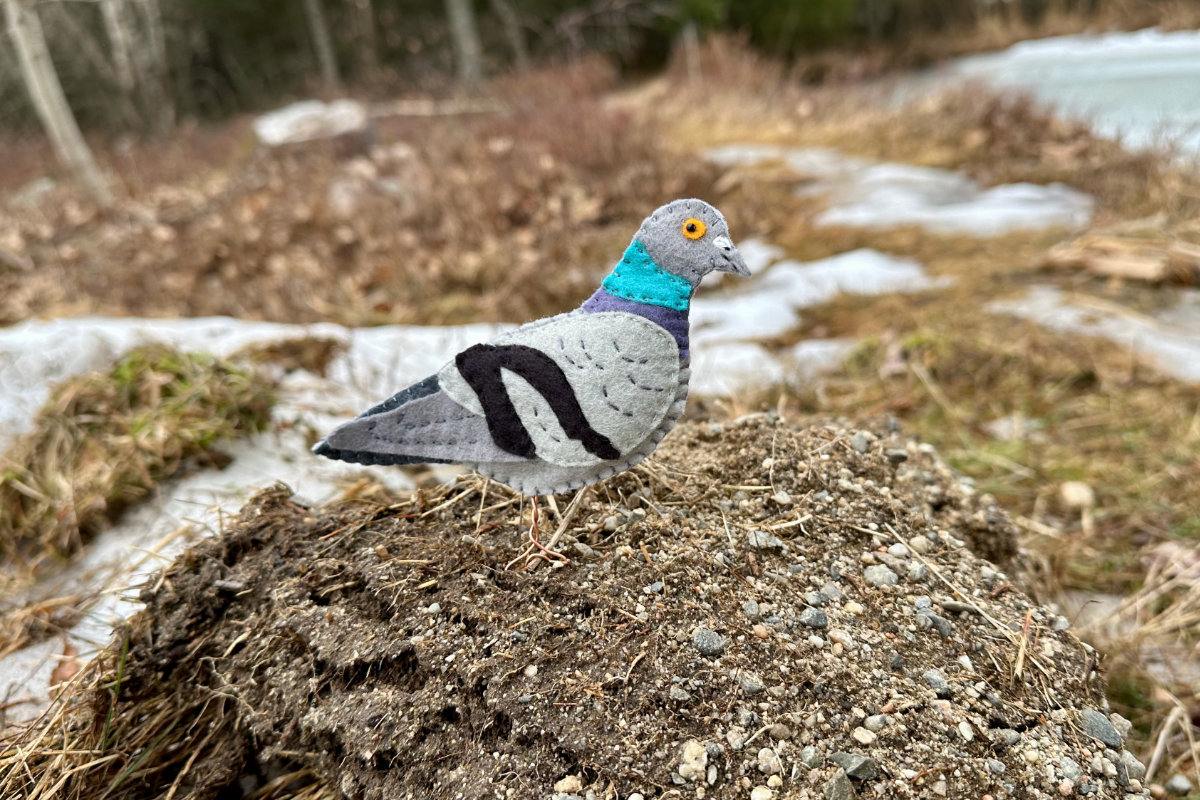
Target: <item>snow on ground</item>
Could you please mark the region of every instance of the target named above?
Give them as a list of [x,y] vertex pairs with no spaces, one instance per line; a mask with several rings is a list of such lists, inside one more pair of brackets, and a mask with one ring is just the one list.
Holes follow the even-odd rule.
[[253,126],[256,135],[261,142],[269,146],[276,146],[333,137],[362,130],[368,125],[369,119],[367,108],[361,103],[347,99],[340,99],[327,103],[317,100],[300,101],[262,115],[256,119]]
[[713,296],[702,296],[693,301],[691,314],[693,367],[692,388],[698,394],[727,397],[760,391],[784,383],[797,384],[810,381],[822,372],[835,368],[856,344],[849,340],[811,340],[778,355],[752,340],[771,339],[787,333],[800,325],[799,310],[824,305],[841,293],[867,295],[922,291],[946,286],[946,279],[931,279],[917,262],[864,248],[813,262],[781,261],[755,276],[742,291]]
[[1146,358],[1166,374],[1188,382],[1200,382],[1200,291],[1191,291],[1181,294],[1181,303],[1173,309],[1151,316],[1139,314],[1127,308],[1097,299],[1067,294],[1055,287],[1039,285],[1020,298],[996,301],[986,307],[993,313],[1007,314],[1034,321],[1053,330],[1089,336],[1100,336],[1127,347],[1132,351]]
[[817,224],[882,229],[914,225],[936,233],[994,236],[1015,230],[1040,229],[1059,226],[1080,227],[1090,221],[1093,203],[1089,196],[1064,185],[1007,184],[984,189],[967,176],[949,170],[892,163],[881,163],[845,156],[833,149],[733,144],[709,150],[708,159],[720,165],[749,165],[770,161],[781,161],[806,182],[797,189],[797,195],[825,197],[828,207],[816,217]]

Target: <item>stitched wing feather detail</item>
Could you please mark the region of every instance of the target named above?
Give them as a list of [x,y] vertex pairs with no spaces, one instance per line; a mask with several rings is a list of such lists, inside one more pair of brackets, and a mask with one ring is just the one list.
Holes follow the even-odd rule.
[[[499,363],[499,381],[481,382],[479,370],[461,357],[438,373],[439,385],[454,401],[490,422],[510,412],[506,425],[520,427],[527,436],[538,459],[565,467],[590,466],[627,455],[656,430],[675,401],[681,367],[677,345],[672,335],[656,324],[637,315],[622,312],[571,313],[504,335],[491,344],[492,351],[503,351],[514,356],[510,364]],[[516,357],[533,350],[546,360],[538,369],[528,368]],[[503,442],[508,434],[491,425],[493,441]],[[583,424],[575,417],[576,410],[583,415]],[[497,391],[502,388],[505,399],[498,399]]]

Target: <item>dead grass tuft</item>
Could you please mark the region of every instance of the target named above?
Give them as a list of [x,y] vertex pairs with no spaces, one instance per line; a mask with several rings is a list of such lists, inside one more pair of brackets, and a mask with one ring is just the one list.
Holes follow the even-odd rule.
[[162,346],[135,350],[119,360],[110,371],[74,379],[60,386],[36,418],[34,431],[17,439],[0,461],[0,556],[7,562],[34,565],[45,560],[68,557],[101,526],[127,506],[147,496],[159,482],[177,474],[190,462],[219,462],[222,456],[214,449],[219,440],[258,430],[267,422],[273,387],[246,369],[205,355],[185,354]]

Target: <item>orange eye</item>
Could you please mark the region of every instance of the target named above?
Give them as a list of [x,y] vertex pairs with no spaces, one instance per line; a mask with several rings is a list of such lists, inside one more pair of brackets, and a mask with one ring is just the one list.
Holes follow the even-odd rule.
[[683,235],[689,239],[695,240],[704,236],[706,232],[706,224],[700,220],[694,218],[690,218],[683,223]]

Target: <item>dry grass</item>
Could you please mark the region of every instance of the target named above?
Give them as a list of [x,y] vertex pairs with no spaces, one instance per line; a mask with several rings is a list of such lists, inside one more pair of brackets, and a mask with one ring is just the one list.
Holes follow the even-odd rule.
[[60,386],[37,416],[33,432],[20,437],[3,456],[0,477],[0,554],[6,563],[32,565],[70,556],[95,532],[129,505],[146,497],[159,482],[196,463],[219,463],[220,455],[213,447],[222,439],[258,430],[267,422],[273,386],[245,368],[202,355],[183,354],[167,348],[155,347],[133,351],[119,360],[109,372],[73,379]]

